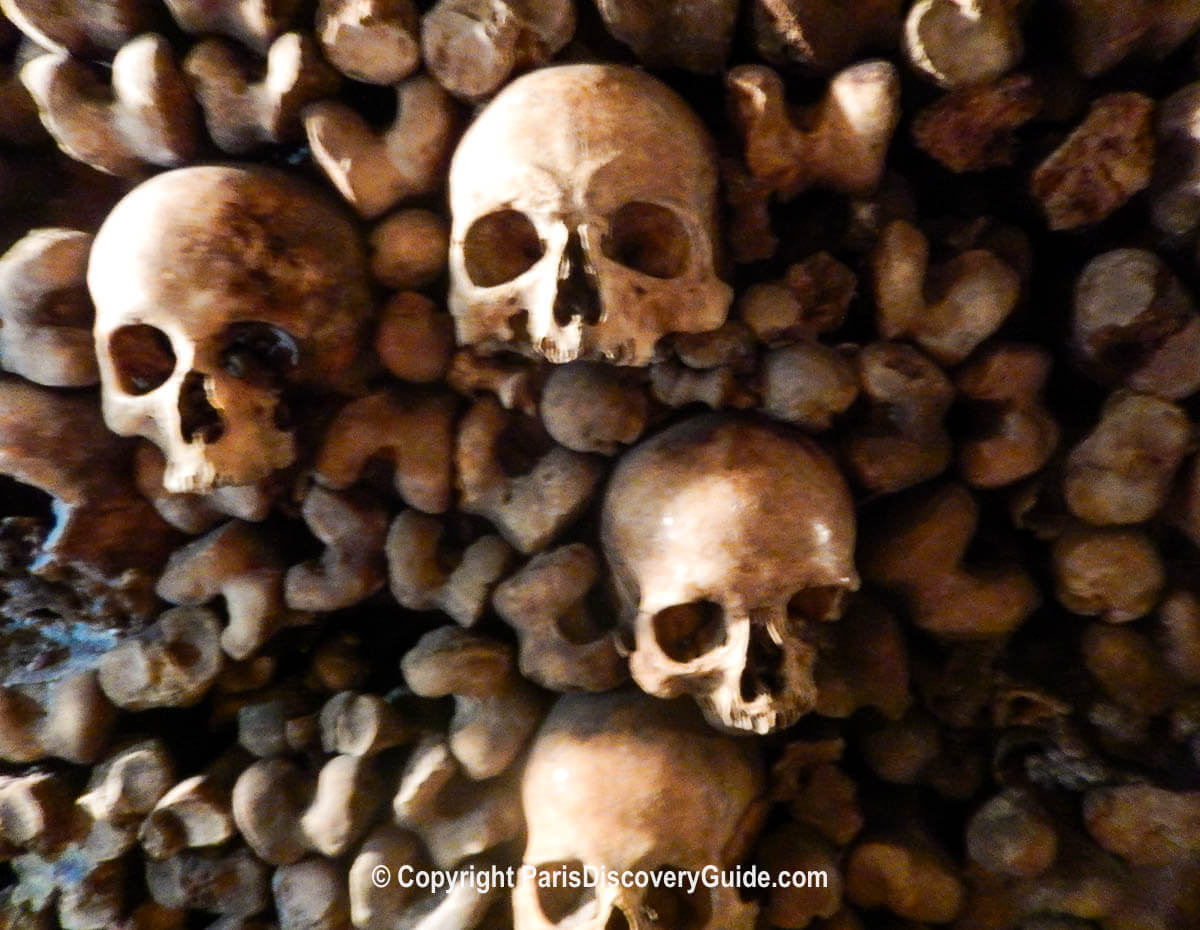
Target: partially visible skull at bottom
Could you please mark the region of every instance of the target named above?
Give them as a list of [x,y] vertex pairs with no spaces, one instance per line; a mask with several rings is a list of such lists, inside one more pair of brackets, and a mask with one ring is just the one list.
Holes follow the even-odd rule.
[[764,733],[791,725],[816,704],[816,690],[812,675],[817,650],[805,637],[805,624],[839,618],[844,594],[859,587],[854,563],[855,519],[852,498],[837,467],[811,440],[770,421],[729,414],[710,414],[679,423],[633,449],[618,463],[606,494],[602,520],[603,543],[623,605],[623,630],[631,640],[630,667],[634,680],[647,692],[667,698],[690,693],[713,725]]
[[[523,868],[513,896],[515,930],[751,930],[758,910],[732,887],[622,887],[606,878],[612,873],[659,875],[680,870],[701,874],[708,867],[724,871],[739,862],[754,841],[764,808],[761,764],[755,743],[717,733],[707,726],[690,702],[656,700],[632,688],[600,694],[570,694],[559,699],[536,736],[522,778],[522,799],[529,834]],[[586,876],[592,887],[570,887],[572,875],[578,885]]]
[[449,194],[452,217],[449,302],[460,344],[509,349],[560,363],[583,357],[638,367],[650,363],[657,341],[668,333],[709,331],[724,323],[733,292],[715,273],[717,172],[712,144],[705,127],[674,92],[642,71],[616,65],[565,65],[539,69],[512,82],[486,107],[464,135],[450,166]]
[[168,459],[163,485],[171,492],[205,492],[220,486],[250,484],[293,462],[297,449],[286,393],[297,386],[335,390],[344,386],[356,361],[371,308],[364,253],[353,225],[336,206],[292,176],[258,167],[200,166],[166,172],[138,186],[113,209],[96,236],[89,260],[88,285],[96,309],[95,334],[105,422],[117,434],[144,436],[157,444]]

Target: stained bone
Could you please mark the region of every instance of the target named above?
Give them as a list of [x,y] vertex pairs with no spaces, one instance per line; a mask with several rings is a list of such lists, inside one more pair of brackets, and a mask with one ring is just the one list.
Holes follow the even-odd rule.
[[[545,68],[511,82],[483,111],[463,136],[450,165],[449,192],[452,216],[449,303],[460,344],[508,348],[557,363],[588,357],[636,367],[648,364],[658,340],[667,333],[713,330],[724,321],[732,293],[716,274],[716,170],[707,131],[674,93],[643,72],[612,65],[570,65]],[[583,220],[610,224],[605,243],[580,229]]]
[[832,461],[811,441],[763,419],[711,414],[687,420],[642,443],[620,460],[607,489],[602,520],[602,541],[623,603],[623,628],[634,641],[629,664],[635,682],[660,697],[692,694],[714,725],[762,733],[788,725],[813,708],[817,698],[811,672],[816,652],[797,630],[800,623],[833,619],[840,614],[841,595],[859,584],[853,563],[854,513],[848,490]]

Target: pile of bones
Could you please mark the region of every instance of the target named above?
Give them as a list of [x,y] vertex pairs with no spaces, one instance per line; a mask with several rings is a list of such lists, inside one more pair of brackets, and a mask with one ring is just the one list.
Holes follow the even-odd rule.
[[[0,928],[7,930],[552,930],[920,930],[1160,930],[1200,926],[1200,64],[1198,0],[200,0],[0,0]],[[664,875],[705,869],[814,879],[773,884],[559,883],[542,878],[584,868]],[[518,875],[511,887],[398,880],[495,868]]]

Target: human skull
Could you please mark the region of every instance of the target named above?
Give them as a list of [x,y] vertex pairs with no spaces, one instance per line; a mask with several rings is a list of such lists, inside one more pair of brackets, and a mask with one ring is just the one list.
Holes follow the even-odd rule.
[[623,365],[648,365],[657,341],[667,333],[708,331],[723,324],[733,292],[715,272],[717,172],[710,139],[700,121],[670,89],[641,71],[613,65],[563,65],[532,72],[509,84],[484,110],[467,131],[453,157],[448,180],[452,223],[449,263],[451,283],[449,302],[460,344],[477,344],[485,350],[510,348],[558,363],[596,357]]
[[347,381],[370,309],[364,256],[355,231],[343,214],[290,176],[261,168],[204,166],[166,172],[138,186],[115,207],[98,232],[89,258],[88,283],[96,310],[95,333],[105,421],[115,433],[148,437],[162,449],[168,461],[163,483],[170,492],[205,492],[221,485],[248,485],[293,462],[297,451],[284,392],[299,385],[337,389]]
[[707,727],[690,703],[658,701],[632,689],[594,695],[570,694],[559,699],[537,734],[522,777],[522,797],[528,832],[524,863],[513,897],[515,930],[609,930],[618,926],[632,930],[751,930],[758,909],[730,887],[683,889],[622,887],[605,879],[584,888],[547,887],[554,876],[615,873],[724,870],[736,863],[752,841],[761,820],[763,779],[754,744],[719,734]]
[[807,621],[837,619],[843,594],[859,586],[854,564],[855,520],[851,496],[837,468],[812,441],[769,421],[713,413],[679,423],[627,453],[615,469],[603,507],[602,538],[621,600],[632,676],[643,689],[661,697],[693,694],[713,725],[762,733],[788,726],[814,706],[816,697],[812,673],[816,649],[804,638]]

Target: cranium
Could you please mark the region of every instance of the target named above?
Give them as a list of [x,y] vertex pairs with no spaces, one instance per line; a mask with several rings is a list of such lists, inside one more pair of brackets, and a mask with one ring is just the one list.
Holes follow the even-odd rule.
[[146,436],[160,446],[168,460],[163,484],[171,492],[203,492],[219,486],[251,484],[295,460],[296,448],[284,392],[297,385],[336,389],[345,382],[358,352],[362,328],[370,309],[364,259],[354,228],[340,212],[291,177],[261,168],[204,166],[166,172],[138,186],[115,207],[96,236],[89,263],[88,284],[96,309],[95,333],[105,421],[117,434]]
[[625,365],[647,365],[658,340],[667,333],[708,331],[724,323],[732,292],[715,274],[717,172],[707,131],[683,101],[661,83],[636,69],[607,65],[566,65],[538,70],[509,84],[485,109],[463,137],[450,167],[449,188],[453,218],[449,263],[451,279],[450,303],[460,344],[511,348],[556,362],[595,357]]
[[644,690],[663,697],[692,694],[714,725],[763,733],[789,725],[813,707],[816,697],[812,674],[816,651],[804,637],[806,622],[837,618],[843,594],[859,585],[853,562],[855,527],[852,499],[838,470],[813,442],[772,422],[715,413],[682,422],[635,448],[616,467],[603,506],[602,539],[624,606],[623,624],[633,677]]
[[[730,887],[638,888],[607,880],[607,873],[628,873],[636,884],[636,874],[729,869],[753,840],[761,819],[762,774],[754,744],[719,734],[707,727],[689,703],[657,701],[631,689],[595,695],[568,695],[559,699],[537,734],[522,779],[522,797],[529,836],[523,866],[513,897],[515,930],[666,930],[751,930],[758,909]],[[601,876],[590,888],[564,888],[562,878],[573,875],[578,882]]]

